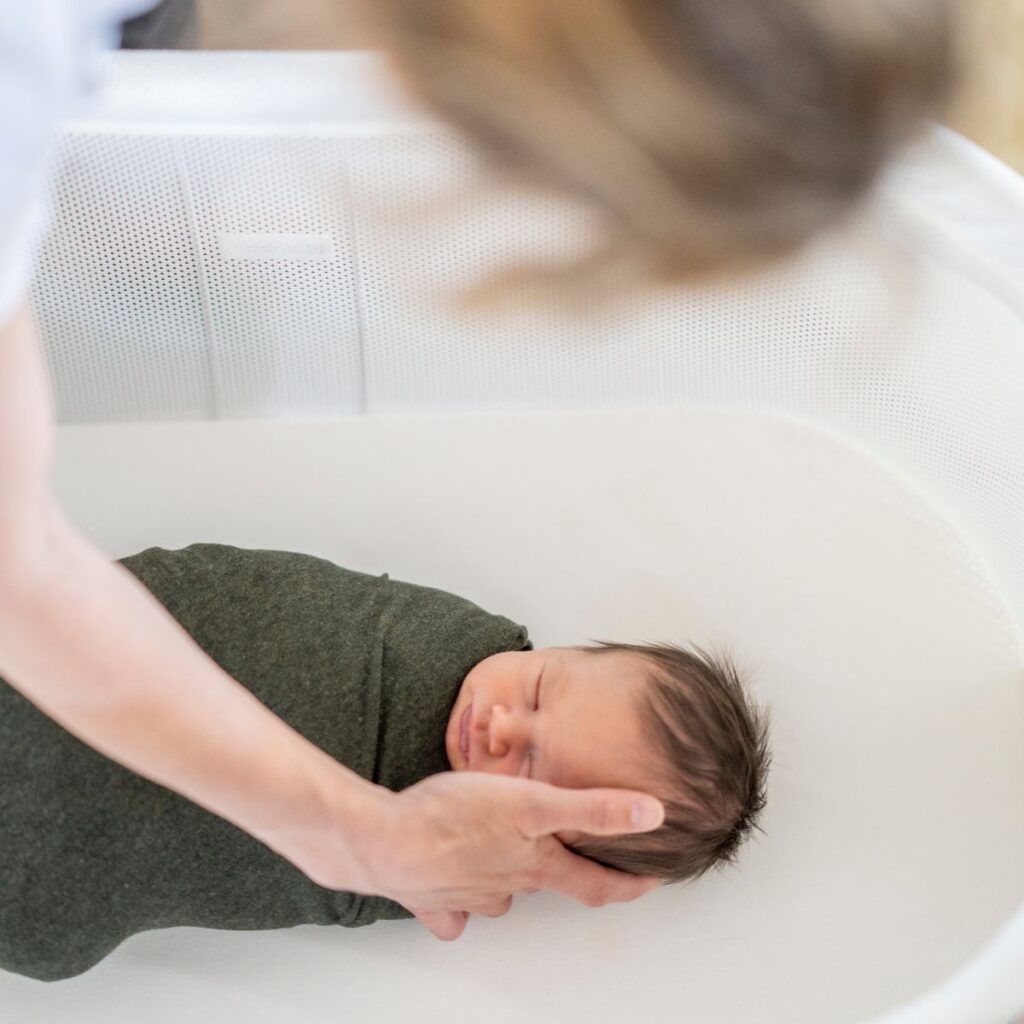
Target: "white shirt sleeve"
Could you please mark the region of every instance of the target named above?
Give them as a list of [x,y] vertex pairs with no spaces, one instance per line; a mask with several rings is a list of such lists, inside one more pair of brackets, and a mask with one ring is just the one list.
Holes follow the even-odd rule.
[[27,291],[35,248],[45,222],[45,201],[51,136],[60,120],[88,95],[91,61],[100,50],[115,45],[119,22],[155,5],[156,0],[0,0],[0,325],[8,319]]

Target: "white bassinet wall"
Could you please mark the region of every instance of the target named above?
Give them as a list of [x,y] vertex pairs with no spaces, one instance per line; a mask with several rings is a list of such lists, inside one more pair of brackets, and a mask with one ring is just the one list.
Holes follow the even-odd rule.
[[260,937],[186,931],[137,937],[85,978],[49,989],[0,976],[0,1003],[19,1007],[12,1020],[154,1020],[154,998],[223,1019],[275,1020],[398,1019],[435,1002],[452,1019],[565,1020],[582,1006],[590,1018],[798,1021],[1004,1022],[1024,1008],[1024,912],[993,939],[1024,895],[1024,204],[1021,179],[955,136],[939,129],[891,173],[864,217],[788,266],[731,285],[667,291],[569,316],[546,309],[540,295],[512,310],[465,314],[447,302],[458,285],[518,254],[561,252],[579,243],[580,220],[553,204],[477,187],[472,161],[446,132],[401,106],[369,56],[128,54],[110,59],[100,113],[69,128],[61,144],[54,220],[34,291],[63,419],[56,480],[69,510],[110,552],[204,540],[311,550],[350,565],[450,588],[528,623],[541,644],[652,636],[727,642],[751,664],[776,713],[777,763],[768,833],[736,873],[593,916],[544,897],[523,901],[505,921],[480,923],[455,947],[433,947],[405,924],[340,937],[307,929]]

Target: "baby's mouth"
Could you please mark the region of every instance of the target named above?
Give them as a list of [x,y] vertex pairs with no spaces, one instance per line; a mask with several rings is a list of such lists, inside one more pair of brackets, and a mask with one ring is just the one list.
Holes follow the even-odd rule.
[[470,734],[471,713],[473,705],[470,703],[463,712],[460,718],[459,727],[459,748],[468,770],[469,766]]

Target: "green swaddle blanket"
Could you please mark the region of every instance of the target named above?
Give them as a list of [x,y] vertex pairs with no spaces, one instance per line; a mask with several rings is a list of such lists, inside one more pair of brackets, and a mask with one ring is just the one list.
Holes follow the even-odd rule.
[[[246,833],[182,797],[123,768],[74,738],[9,686],[0,681],[0,968],[43,980],[64,979],[86,971],[136,931],[185,925],[226,929],[271,929],[307,923],[357,926],[410,915],[390,900],[324,889]],[[446,723],[463,678],[476,663],[497,652],[529,648],[525,628],[448,593],[349,571],[308,555],[201,544],[175,551],[154,548],[122,560],[212,658],[274,712],[327,753],[371,781],[397,791],[449,767],[444,744]]]

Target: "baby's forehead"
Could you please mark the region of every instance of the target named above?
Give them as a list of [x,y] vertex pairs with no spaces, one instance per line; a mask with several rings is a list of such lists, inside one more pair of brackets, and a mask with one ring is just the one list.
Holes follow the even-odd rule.
[[645,717],[641,710],[648,702],[644,698],[655,675],[654,668],[644,656],[631,652],[594,650],[576,647],[562,666],[553,671],[556,687],[560,678],[571,692],[573,706],[582,701],[588,705],[599,704],[605,707],[608,713],[623,716],[633,722],[634,728],[628,731],[630,735],[638,736],[645,731]]
[[663,766],[652,745],[652,731],[658,730],[654,721],[660,717],[651,701],[653,689],[657,683],[665,683],[664,675],[653,661],[641,652],[633,651],[592,649],[580,647],[573,649],[574,656],[569,674],[579,686],[574,688],[578,697],[585,692],[588,702],[599,704],[607,715],[614,715],[621,728],[616,730],[616,756],[633,770],[642,772],[649,778],[661,779]]
[[572,673],[634,685],[646,683],[652,678],[654,666],[644,655],[633,651],[606,650],[583,647],[563,649],[571,652],[570,665]]

